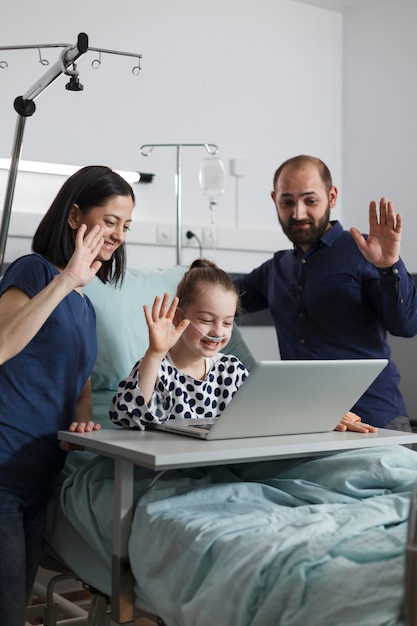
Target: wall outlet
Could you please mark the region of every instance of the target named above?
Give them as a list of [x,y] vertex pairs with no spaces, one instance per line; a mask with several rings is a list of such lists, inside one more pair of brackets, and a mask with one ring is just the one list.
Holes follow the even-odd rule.
[[[199,246],[201,241],[201,227],[196,226],[196,227],[191,226],[191,227],[185,225],[182,229],[182,246],[187,247],[193,248]],[[192,232],[192,236],[188,237],[187,234]]]
[[174,241],[174,225],[170,224],[156,224],[156,243],[162,245],[171,245]]

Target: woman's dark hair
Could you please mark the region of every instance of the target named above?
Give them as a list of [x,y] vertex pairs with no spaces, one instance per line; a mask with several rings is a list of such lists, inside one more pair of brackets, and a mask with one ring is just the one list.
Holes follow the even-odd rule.
[[191,303],[198,297],[198,290],[205,285],[219,286],[226,291],[230,291],[236,295],[237,314],[240,314],[240,301],[239,294],[234,283],[228,273],[221,269],[214,263],[204,258],[200,258],[192,262],[189,268],[182,277],[177,286],[176,295],[179,299],[179,306],[183,309]]
[[[105,166],[86,166],[76,172],[64,183],[39,225],[32,240],[32,250],[44,256],[57,267],[64,268],[70,259],[75,249],[74,233],[68,223],[68,216],[75,203],[84,215],[88,214],[93,207],[104,206],[111,196],[131,196],[134,205],[135,199],[133,189],[127,181],[111,169]],[[115,284],[122,282],[126,267],[126,250],[124,242],[116,250],[109,261],[103,261],[97,276],[104,283],[109,282]]]

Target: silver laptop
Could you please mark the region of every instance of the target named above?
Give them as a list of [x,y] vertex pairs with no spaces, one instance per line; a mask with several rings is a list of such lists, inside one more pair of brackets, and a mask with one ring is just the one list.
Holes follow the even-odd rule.
[[211,440],[256,437],[323,432],[328,432],[334,429],[343,417],[353,406],[387,364],[387,359],[360,359],[356,360],[308,360],[258,361],[221,415],[216,420],[204,419],[171,419],[161,424],[150,424],[154,429]]

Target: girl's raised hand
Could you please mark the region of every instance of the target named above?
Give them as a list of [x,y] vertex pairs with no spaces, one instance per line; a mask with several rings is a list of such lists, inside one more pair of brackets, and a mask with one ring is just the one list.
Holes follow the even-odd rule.
[[151,311],[147,305],[144,305],[144,313],[149,332],[149,350],[154,353],[165,355],[178,340],[189,324],[189,320],[183,320],[174,328],[173,321],[178,305],[178,298],[174,297],[170,305],[169,302],[170,295],[166,292],[161,300],[161,296],[156,296]]

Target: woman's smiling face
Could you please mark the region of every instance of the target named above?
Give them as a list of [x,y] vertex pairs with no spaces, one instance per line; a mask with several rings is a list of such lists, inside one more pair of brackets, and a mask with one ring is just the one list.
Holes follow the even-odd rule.
[[133,201],[130,195],[115,195],[110,197],[104,205],[91,208],[87,214],[83,214],[75,204],[70,213],[69,220],[70,228],[78,228],[82,224],[87,224],[87,233],[98,223],[101,227],[104,240],[103,245],[97,258],[102,261],[106,261],[110,260],[116,249],[123,244],[126,238],[126,234],[132,221]]

